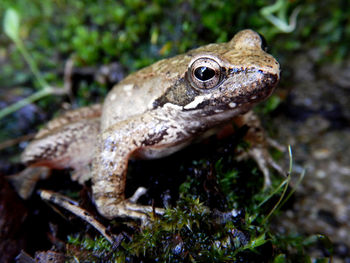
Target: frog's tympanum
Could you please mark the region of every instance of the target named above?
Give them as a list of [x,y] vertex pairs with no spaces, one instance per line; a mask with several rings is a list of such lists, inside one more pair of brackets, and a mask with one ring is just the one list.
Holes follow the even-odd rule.
[[[70,112],[48,123],[47,127],[38,133],[34,141],[29,144],[22,156],[23,162],[35,166],[45,166],[56,169],[69,168],[80,170],[92,163],[92,188],[95,203],[99,212],[107,218],[126,216],[141,218],[148,212],[152,211],[152,207],[138,205],[131,200],[125,198],[126,176],[128,161],[130,157],[147,158],[159,158],[177,151],[190,143],[193,139],[229,122],[235,117],[247,113],[256,103],[265,99],[271,94],[279,80],[279,63],[263,50],[261,37],[252,30],[243,30],[235,35],[233,39],[226,43],[207,45],[180,55],[160,61],[128,76],[111,90],[102,105],[95,105]],[[156,212],[163,212],[160,208]]]

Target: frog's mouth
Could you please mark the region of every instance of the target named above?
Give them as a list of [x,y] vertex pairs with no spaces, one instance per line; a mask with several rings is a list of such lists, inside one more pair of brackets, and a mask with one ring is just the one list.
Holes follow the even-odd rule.
[[223,96],[219,97],[213,102],[219,109],[223,110],[227,110],[251,105],[252,106],[257,103],[266,99],[270,96],[278,84],[279,78],[278,74],[267,73],[260,70],[251,69],[240,72],[237,72],[231,75],[223,84],[219,89]]
[[276,87],[279,81],[279,74],[267,73],[260,70],[251,69],[240,73],[231,75],[231,76],[221,88],[221,92],[225,93],[227,97],[231,99],[231,101],[238,104],[242,104],[262,101],[263,100],[270,96]]

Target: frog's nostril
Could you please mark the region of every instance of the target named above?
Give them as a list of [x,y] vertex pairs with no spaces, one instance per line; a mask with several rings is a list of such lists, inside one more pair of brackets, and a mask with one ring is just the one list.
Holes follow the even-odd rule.
[[268,47],[267,42],[263,35],[262,36],[259,32],[258,35],[260,36],[261,42],[261,49],[265,51],[266,53],[268,49]]
[[274,74],[267,74],[265,75],[265,79],[264,81],[266,85],[273,86],[273,87],[276,86],[277,82],[278,84],[279,79],[278,75]]

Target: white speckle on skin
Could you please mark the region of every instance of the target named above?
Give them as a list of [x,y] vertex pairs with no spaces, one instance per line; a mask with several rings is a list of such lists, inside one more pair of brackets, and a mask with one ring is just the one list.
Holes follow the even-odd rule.
[[132,91],[132,90],[134,86],[133,84],[127,84],[129,85],[124,85],[123,88],[124,91],[128,92]]
[[108,167],[111,162],[113,163],[114,162],[116,158],[116,153],[117,155],[116,151],[102,151],[101,155],[103,162],[103,163],[105,167]]
[[111,193],[115,192],[115,187],[111,185],[105,184],[103,186],[105,194],[106,193]]
[[110,98],[110,102],[111,101],[115,100],[116,96],[116,94],[112,94]]
[[130,97],[133,94],[132,91],[134,87],[134,86],[133,84],[129,84],[124,86],[123,87],[124,92],[125,90],[126,95]]
[[234,108],[238,105],[236,103],[232,102],[230,102],[229,105],[230,108]]

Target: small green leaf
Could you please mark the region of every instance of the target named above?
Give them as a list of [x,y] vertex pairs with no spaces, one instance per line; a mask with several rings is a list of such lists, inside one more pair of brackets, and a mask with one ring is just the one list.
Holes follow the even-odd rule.
[[249,245],[248,246],[247,244],[248,248],[253,249],[262,245],[268,241],[268,240],[265,239],[265,234],[263,234],[254,239],[250,241]]
[[14,42],[18,41],[19,37],[19,28],[20,18],[18,13],[15,9],[9,8],[11,9],[7,9],[4,17],[4,21],[3,28],[4,26],[4,31],[8,37],[12,39]]
[[286,255],[284,254],[280,254],[278,255],[274,258],[273,263],[282,263],[286,262]]
[[263,110],[263,113],[266,114],[271,112],[275,110],[281,103],[281,98],[276,95],[274,95],[270,97],[266,102],[265,106]]

